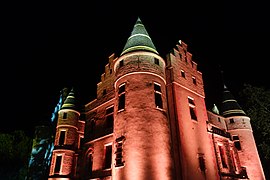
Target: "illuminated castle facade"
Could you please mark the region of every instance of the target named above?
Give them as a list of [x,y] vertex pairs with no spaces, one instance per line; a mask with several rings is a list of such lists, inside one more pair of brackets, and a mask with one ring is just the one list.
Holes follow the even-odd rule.
[[180,41],[173,50],[165,59],[160,56],[140,19],[138,18],[120,56],[111,55],[103,73],[101,77],[101,82],[97,84],[97,99],[85,104],[83,109],[78,108],[76,100],[76,93],[74,89],[68,90],[58,114],[54,146],[48,179],[53,180],[67,179],[124,180],[203,180],[238,179],[265,180],[264,174],[254,139],[250,119],[241,108],[228,89],[224,86],[222,106],[218,109],[215,105],[212,111],[206,110],[204,87],[202,73],[197,70],[197,65],[192,59],[192,54],[187,51],[187,45]]

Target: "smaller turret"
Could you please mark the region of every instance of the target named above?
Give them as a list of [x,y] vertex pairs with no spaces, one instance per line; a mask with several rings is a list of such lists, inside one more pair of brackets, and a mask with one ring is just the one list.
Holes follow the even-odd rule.
[[240,163],[242,167],[241,169],[247,172],[241,172],[247,174],[248,178],[254,180],[263,180],[265,179],[263,170],[261,164],[256,145],[253,134],[252,125],[251,127],[250,119],[242,109],[231,93],[224,84],[223,96],[223,100],[221,106],[221,114],[224,116],[228,131],[231,135],[231,138],[238,152]]
[[49,179],[53,178],[60,177],[74,178],[76,163],[76,159],[78,152],[80,139],[82,136],[82,130],[81,126],[82,122],[79,121],[80,114],[77,102],[75,95],[74,89],[72,88],[67,95],[58,113],[58,118],[55,137],[53,154],[51,163],[50,174]]

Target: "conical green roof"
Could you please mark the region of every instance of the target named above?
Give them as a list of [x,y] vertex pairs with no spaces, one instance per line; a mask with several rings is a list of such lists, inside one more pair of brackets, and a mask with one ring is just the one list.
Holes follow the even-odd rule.
[[234,98],[233,96],[226,86],[224,84],[223,97],[221,107],[221,113],[224,117],[241,116],[246,116],[245,112],[242,109],[238,103]]
[[63,104],[61,108],[62,109],[70,109],[77,110],[77,105],[75,95],[73,87],[65,99]]
[[140,50],[153,52],[157,54],[159,54],[158,53],[152,41],[145,28],[140,19],[141,18],[138,18],[134,26],[131,34],[127,41],[121,54],[122,55],[128,52],[136,51]]

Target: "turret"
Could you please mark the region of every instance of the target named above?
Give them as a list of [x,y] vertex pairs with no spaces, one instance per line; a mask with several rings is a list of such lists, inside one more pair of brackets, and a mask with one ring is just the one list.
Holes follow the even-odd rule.
[[223,97],[221,107],[221,115],[224,116],[228,131],[231,134],[231,138],[237,150],[242,168],[242,171],[247,174],[247,178],[254,180],[265,180],[264,174],[258,153],[253,135],[252,127],[251,124],[250,119],[242,109],[232,94],[224,84]]
[[51,164],[49,179],[59,179],[57,178],[71,179],[75,177],[76,173],[77,159],[80,140],[83,136],[83,127],[82,124],[84,123],[79,121],[80,114],[78,106],[75,95],[74,89],[71,89],[65,99],[63,104],[58,112],[58,118],[55,137],[54,147]]
[[113,159],[116,160],[112,169],[112,174],[115,179],[135,179],[146,180],[150,179],[154,180],[157,179],[164,180],[173,179],[172,174],[172,164],[170,134],[169,126],[167,116],[166,84],[165,75],[165,62],[159,55],[155,47],[140,18],[138,18],[119,58],[115,60],[114,68],[116,76],[114,81],[115,91],[115,108],[114,139]]

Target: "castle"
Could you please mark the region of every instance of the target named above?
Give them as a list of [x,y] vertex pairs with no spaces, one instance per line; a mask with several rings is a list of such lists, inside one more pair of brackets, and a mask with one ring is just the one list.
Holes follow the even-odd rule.
[[181,41],[176,46],[164,59],[160,56],[140,18],[138,18],[120,56],[111,55],[99,82],[97,86],[97,98],[84,105],[84,109],[78,108],[75,89],[64,89],[65,94],[62,105],[58,112],[58,117],[55,134],[54,148],[52,154],[48,180],[78,179],[107,180],[111,179],[118,180],[202,180],[239,179],[264,180],[265,178],[253,135],[250,119],[241,108],[225,85],[221,107],[214,106],[212,111],[206,110],[204,87],[202,73],[197,70],[197,64],[192,59],[192,54],[187,51],[187,44]]

